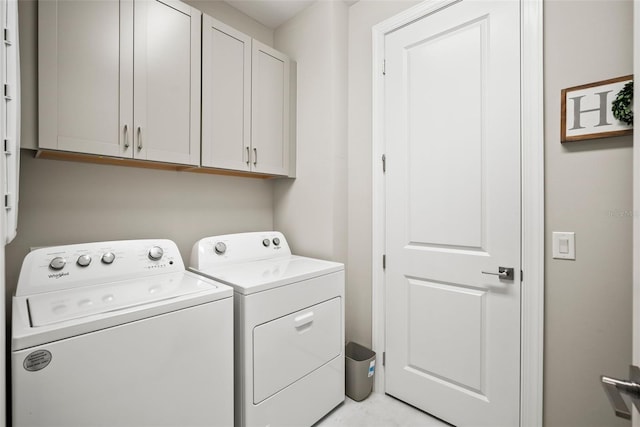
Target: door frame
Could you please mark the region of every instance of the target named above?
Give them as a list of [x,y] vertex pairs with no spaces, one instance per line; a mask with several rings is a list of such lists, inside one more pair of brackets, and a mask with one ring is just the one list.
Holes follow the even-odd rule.
[[[543,424],[544,271],[544,151],[543,92],[543,0],[520,0],[521,44],[521,192],[521,249],[523,277],[521,295],[521,361],[520,426],[539,426]],[[384,153],[384,43],[386,35],[440,9],[447,7],[462,0],[427,0],[374,26],[372,30],[373,47],[372,58],[373,83],[372,88],[372,171],[372,334],[373,348],[377,355],[378,374],[375,379],[375,390],[382,393],[385,389],[383,355],[385,348],[385,315],[383,258],[385,246],[385,190],[382,157]]]
[[[635,131],[633,137],[633,256],[633,285],[632,350],[632,363],[636,366],[640,366],[640,322],[640,260],[638,255],[640,255],[640,131]],[[633,12],[634,16],[633,33],[634,31],[634,40],[639,40],[640,34],[640,5],[634,2]],[[634,43],[634,62],[633,64],[634,76],[640,75],[640,43]],[[632,415],[632,427],[640,427],[640,415],[635,405],[631,405]],[[637,93],[640,88],[640,83],[636,77],[634,77],[634,92]],[[635,122],[638,123],[637,117]]]

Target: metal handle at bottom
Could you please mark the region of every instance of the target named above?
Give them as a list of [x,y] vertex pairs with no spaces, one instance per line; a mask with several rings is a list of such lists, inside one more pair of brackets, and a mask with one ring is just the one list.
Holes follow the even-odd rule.
[[607,396],[614,410],[616,416],[626,419],[631,419],[631,412],[628,407],[622,396],[623,393],[628,395],[636,408],[640,411],[640,370],[637,366],[630,365],[630,380],[621,380],[605,376],[601,376],[601,382]]
[[130,145],[129,143],[128,126],[126,123],[124,126],[124,148],[127,149],[128,149]]
[[257,165],[257,148],[253,148],[254,154],[254,160],[253,162],[254,166]]
[[250,163],[251,156],[250,155],[250,150],[249,146],[246,147],[247,157],[246,164],[249,165]]
[[141,128],[142,127],[138,126],[137,131],[137,138],[138,142],[137,144],[137,148],[139,151],[142,150],[143,147],[141,135]]

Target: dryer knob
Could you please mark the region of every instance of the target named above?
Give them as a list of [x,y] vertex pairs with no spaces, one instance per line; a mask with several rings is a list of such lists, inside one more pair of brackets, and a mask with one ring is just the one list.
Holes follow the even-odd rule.
[[269,239],[264,239],[262,242],[264,247],[269,247],[271,242]]
[[92,259],[91,258],[90,256],[85,254],[78,257],[77,262],[77,264],[81,267],[86,267],[90,264]]
[[274,237],[272,241],[275,246],[279,246],[280,244],[280,239],[278,237]]
[[105,264],[112,264],[115,259],[115,254],[112,252],[107,252],[103,254],[101,258],[101,262]]
[[221,255],[225,253],[227,248],[225,243],[223,242],[217,242],[215,245],[214,249],[216,254]]
[[149,259],[153,260],[154,261],[160,260],[163,256],[164,253],[162,248],[158,246],[154,246],[149,250],[148,255]]
[[66,260],[64,258],[60,257],[56,257],[51,260],[51,261],[49,265],[50,268],[54,270],[59,270],[63,269],[66,264]]

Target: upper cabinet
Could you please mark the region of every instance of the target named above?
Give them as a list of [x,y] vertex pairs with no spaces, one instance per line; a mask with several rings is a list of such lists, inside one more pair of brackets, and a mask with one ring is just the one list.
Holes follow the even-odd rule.
[[290,136],[290,61],[285,55],[204,14],[203,21],[203,59],[202,138],[202,166],[291,177],[293,164],[289,161],[292,151]]
[[200,57],[201,12],[179,1],[137,0],[40,0],[39,9],[39,148],[183,164],[200,165]]
[[214,19],[207,15],[203,15],[203,36],[202,45],[203,49],[202,112],[202,166],[244,171],[251,171],[251,38],[244,34]]
[[252,50],[252,153],[252,166],[254,171],[271,174],[285,175],[289,174],[289,134],[290,104],[289,100],[290,66],[289,59],[283,54],[253,39]]

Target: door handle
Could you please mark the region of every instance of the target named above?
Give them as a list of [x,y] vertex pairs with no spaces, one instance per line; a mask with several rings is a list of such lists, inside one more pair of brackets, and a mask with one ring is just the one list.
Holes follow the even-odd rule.
[[299,316],[298,316],[294,318],[294,328],[299,329],[306,325],[307,325],[313,322],[314,318],[314,312],[312,311]]
[[493,272],[481,271],[482,274],[493,275],[499,276],[499,279],[510,280],[514,280],[514,268],[504,267],[500,266],[497,273]]
[[250,150],[249,146],[246,146],[247,157],[246,164],[249,165],[250,163],[251,156],[250,155]]
[[254,159],[253,163],[255,167],[257,164],[257,148],[254,147],[253,149],[254,153]]
[[126,123],[124,126],[124,148],[127,149],[128,149],[130,144],[129,143],[128,126]]
[[142,150],[143,147],[141,133],[141,128],[139,125],[137,128],[137,141],[138,139],[137,147],[138,151]]
[[601,382],[608,398],[614,410],[616,416],[627,419],[631,419],[631,412],[623,399],[622,394],[626,394],[631,397],[631,400],[636,408],[640,411],[640,369],[632,364],[629,369],[630,373],[630,380],[621,380],[605,376],[601,376]]

